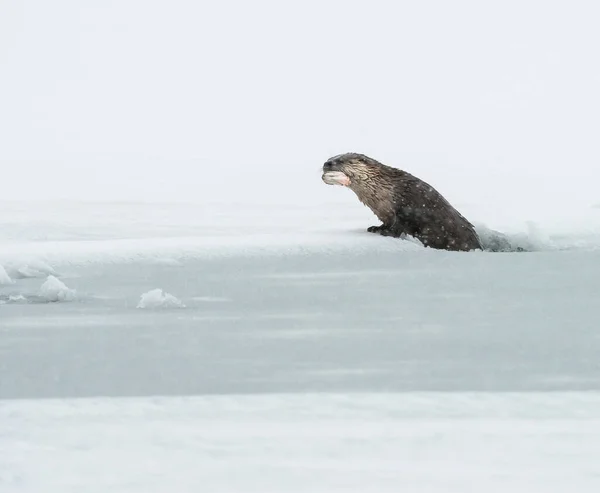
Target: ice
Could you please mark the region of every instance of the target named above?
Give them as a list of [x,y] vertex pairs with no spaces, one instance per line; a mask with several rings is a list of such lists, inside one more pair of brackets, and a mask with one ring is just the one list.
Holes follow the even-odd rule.
[[[15,251],[14,255],[8,256],[7,253],[9,250],[3,243],[0,250],[0,254],[4,253],[6,270],[14,279],[33,278],[41,278],[50,275],[58,276],[57,272],[46,262],[39,256],[34,255],[24,259],[23,251]],[[0,232],[2,232],[2,228],[0,226]]]
[[[78,291],[77,303],[10,303],[2,305],[0,315],[2,376],[0,380],[0,398],[190,395],[243,393],[380,391],[399,392],[423,390],[511,392],[600,390],[600,368],[596,363],[600,345],[597,311],[600,259],[597,251],[579,250],[495,254],[443,252],[418,248],[412,251],[385,251],[373,235],[373,249],[252,254],[244,252],[222,256],[182,255],[181,266],[162,265],[143,259],[53,265],[70,288]],[[186,309],[137,309],[141,294],[159,288],[150,298],[162,302],[166,292],[185,302]],[[21,279],[14,285],[0,288],[0,300],[20,292],[33,302],[40,288],[36,279]]]
[[152,262],[158,265],[162,265],[176,267],[181,267],[183,264],[178,260],[173,258],[165,257],[158,257],[149,259]]
[[49,302],[58,302],[71,301],[76,298],[76,291],[67,287],[64,283],[53,275],[49,275],[46,280],[42,285],[40,289],[40,295]]
[[13,284],[14,281],[11,278],[6,271],[2,264],[0,264],[0,285],[8,285]]
[[16,270],[16,277],[33,278],[44,277],[48,275],[56,276],[57,274],[52,267],[45,262],[39,259],[33,259],[28,262],[20,266]]
[[161,289],[154,289],[141,295],[140,301],[137,306],[137,308],[145,309],[168,308],[185,308],[185,304],[174,296],[165,292]]
[[205,302],[210,303],[216,303],[227,302],[232,301],[226,298],[209,296],[196,296],[192,298],[193,300]]

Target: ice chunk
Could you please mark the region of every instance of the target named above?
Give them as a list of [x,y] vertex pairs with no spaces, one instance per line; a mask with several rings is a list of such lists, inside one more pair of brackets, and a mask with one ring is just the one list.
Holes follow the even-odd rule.
[[14,282],[8,274],[3,266],[0,263],[0,285],[6,285],[13,284]]
[[41,296],[50,302],[71,301],[77,296],[75,290],[69,288],[61,281],[53,275],[49,275],[46,280],[42,285],[40,291]]
[[21,258],[19,259],[14,259],[10,260],[4,264],[9,275],[16,279],[31,278],[43,278],[49,275],[57,276],[58,274],[49,264],[39,259],[31,258],[26,260]]
[[141,295],[141,299],[136,308],[148,309],[149,308],[185,308],[185,304],[176,297],[157,288]]

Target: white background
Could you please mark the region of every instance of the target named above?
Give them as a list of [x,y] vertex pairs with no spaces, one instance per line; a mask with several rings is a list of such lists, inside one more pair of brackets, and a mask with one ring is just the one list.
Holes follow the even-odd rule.
[[499,210],[509,202],[522,211],[579,203],[587,207],[600,201],[597,186],[600,152],[596,139],[600,132],[599,8],[595,2],[515,1],[500,2],[280,1],[104,1],[100,2],[20,0],[0,4],[0,199],[73,199],[295,203],[337,197],[319,181],[319,167],[328,156],[347,151],[363,152],[389,164],[404,168],[431,182],[456,204],[487,203]]

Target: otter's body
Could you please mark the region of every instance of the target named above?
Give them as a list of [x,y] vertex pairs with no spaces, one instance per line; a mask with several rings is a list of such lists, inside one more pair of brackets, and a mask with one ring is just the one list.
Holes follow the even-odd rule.
[[433,187],[407,172],[384,165],[362,154],[348,153],[330,158],[323,166],[323,179],[326,183],[348,186],[358,197],[383,223],[379,226],[371,226],[367,231],[387,236],[398,237],[410,235],[418,239],[427,247],[457,251],[466,251],[483,248],[473,225],[468,221]]

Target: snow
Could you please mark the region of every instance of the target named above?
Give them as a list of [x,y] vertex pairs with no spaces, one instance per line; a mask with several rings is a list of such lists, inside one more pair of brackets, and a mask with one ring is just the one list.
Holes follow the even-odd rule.
[[5,493],[62,492],[165,492],[170,491],[253,492],[375,492],[422,491],[429,493],[454,491],[519,492],[595,492],[600,488],[600,395],[596,393],[534,393],[526,394],[450,393],[360,394],[279,394],[260,396],[236,395],[224,396],[4,401],[0,406],[0,485]]
[[[64,201],[46,202],[44,208],[34,202],[12,201],[3,204],[4,215],[0,219],[2,242],[0,249],[0,262],[14,278],[57,276],[55,263],[73,263],[151,260],[158,264],[178,264],[182,258],[210,258],[243,255],[280,255],[328,252],[415,252],[423,250],[417,241],[398,241],[366,233],[366,226],[379,223],[376,217],[348,190],[340,190],[341,195],[335,193],[318,203],[265,205],[250,196],[244,207],[225,203],[200,204],[196,203],[113,203]],[[597,209],[572,207],[571,221],[565,222],[553,207],[530,222],[524,212],[514,211],[511,221],[474,221],[482,237],[491,229],[507,234],[513,244],[537,251],[550,251],[570,249],[595,250],[600,246],[600,214]],[[482,216],[487,207],[465,207],[467,217]],[[333,190],[321,182],[319,172],[313,178],[320,187]],[[20,225],[18,230],[12,229],[15,222]],[[45,231],[44,237],[39,236],[40,229]]]
[[43,298],[49,302],[70,301],[74,300],[76,296],[76,291],[67,287],[61,280],[50,274],[40,288],[40,293]]
[[163,290],[157,288],[141,295],[140,301],[136,307],[142,309],[165,308],[185,308],[185,304],[174,296],[169,293],[165,293]]

